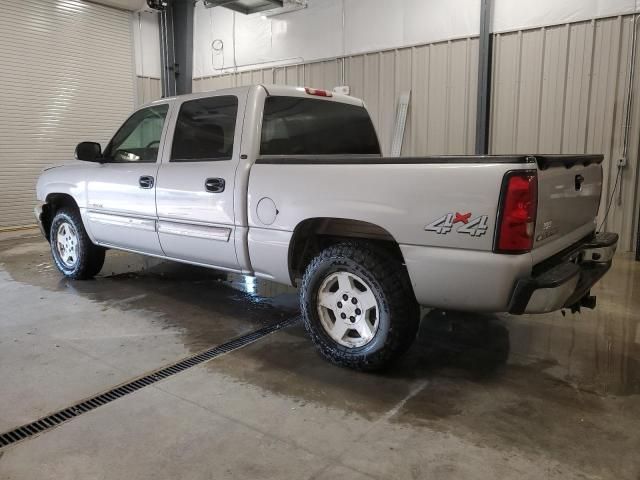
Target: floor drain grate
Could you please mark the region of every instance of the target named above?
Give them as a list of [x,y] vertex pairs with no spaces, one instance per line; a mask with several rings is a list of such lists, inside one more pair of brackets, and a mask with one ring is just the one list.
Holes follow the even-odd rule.
[[0,434],[0,449],[55,427],[71,419],[159,381],[202,363],[250,344],[269,334],[297,323],[298,318],[292,318],[282,322],[262,328],[223,344],[198,353],[129,382],[116,387],[35,421],[4,433]]

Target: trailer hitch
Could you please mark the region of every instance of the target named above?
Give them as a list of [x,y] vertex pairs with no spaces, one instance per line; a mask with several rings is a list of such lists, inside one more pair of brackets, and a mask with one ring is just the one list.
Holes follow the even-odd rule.
[[578,302],[574,304],[569,306],[571,313],[575,313],[580,312],[582,307],[590,309],[595,309],[597,301],[596,300],[596,296],[591,295],[589,290]]

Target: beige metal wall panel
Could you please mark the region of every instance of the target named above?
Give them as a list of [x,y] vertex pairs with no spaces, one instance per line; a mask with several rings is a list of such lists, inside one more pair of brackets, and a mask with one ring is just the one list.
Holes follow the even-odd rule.
[[[640,75],[636,75],[633,85],[636,96],[632,108],[632,119],[629,130],[630,143],[628,155],[631,160],[625,170],[622,180],[623,201],[621,208],[616,208],[613,213],[614,225],[621,225],[622,236],[625,240],[624,248],[630,251],[635,249],[640,209],[640,141],[640,101],[638,97],[640,90]],[[640,55],[636,56],[635,71],[640,73]],[[623,122],[621,128],[625,127]]]
[[[323,89],[330,89],[334,86],[338,85],[339,78],[336,76],[332,79],[333,81],[328,80],[324,77],[330,76],[329,69],[325,63],[326,62],[317,62],[315,63],[305,64],[303,70],[303,82],[297,86],[306,86]],[[328,83],[333,83],[334,85],[329,86]],[[337,61],[332,62],[336,63]]]
[[[598,222],[603,220],[608,200],[611,196],[618,171],[617,160],[621,157],[626,115],[626,100],[633,31],[633,16],[622,16],[564,25],[496,35],[494,43],[491,126],[491,153],[601,153],[605,155],[603,197]],[[637,94],[631,124],[629,164],[622,172],[621,191],[616,192],[605,228],[621,234],[620,248],[625,251],[631,250],[634,243],[638,200],[638,126],[640,114]],[[640,92],[636,78],[635,91]]]
[[385,154],[389,154],[391,150],[391,146],[395,122],[396,106],[399,95],[396,88],[397,75],[396,72],[396,60],[398,55],[396,51],[381,52],[378,59],[379,71],[378,108],[377,128],[379,129],[379,133],[382,150]]
[[382,147],[384,152],[385,144],[385,140],[388,136],[389,132],[382,130],[380,122],[380,85],[381,81],[380,62],[380,54],[376,53],[372,54],[368,54],[363,57],[364,66],[362,90],[363,94],[362,98],[366,104],[371,117],[378,131],[378,134],[382,141]]
[[473,152],[474,133],[475,117],[475,94],[477,70],[477,48],[474,49],[475,39],[464,39],[415,48],[412,69],[412,127],[413,155],[431,154],[464,154]]
[[431,51],[429,45],[416,47],[412,49],[412,94],[410,108],[410,117],[412,126],[411,145],[411,155],[418,155],[422,152],[426,152],[428,143],[428,113],[429,109],[428,96],[429,53]]
[[356,56],[345,58],[345,72],[346,82],[350,87],[352,96],[359,98],[364,98],[364,86],[365,82],[364,79],[365,75],[364,70],[365,70],[364,63],[364,55],[358,55]]
[[252,72],[248,71],[247,71],[239,73],[236,77],[236,86],[247,86],[252,84]]
[[[566,89],[567,64],[569,36],[569,25],[548,28],[544,30],[544,46],[542,70],[543,74],[542,81],[540,115],[541,119],[537,145],[537,153],[556,153],[561,151],[562,143],[564,100]],[[516,152],[523,153],[522,146],[516,143]],[[522,64],[529,59],[522,57]]]
[[282,85],[286,85],[288,84],[287,79],[286,72],[284,68],[275,68],[273,69],[273,73],[274,83],[277,84]]
[[567,86],[565,102],[563,139],[562,152],[582,153],[586,151],[586,135],[588,122],[589,100],[591,85],[592,58],[594,35],[594,22],[584,22],[571,25],[569,34],[571,45],[568,52],[567,77]]
[[145,77],[137,76],[137,107],[161,98],[162,94],[162,87],[160,78]]
[[212,79],[215,83],[212,89],[231,88],[235,87],[238,83],[236,79],[237,79],[237,75],[228,75],[221,77],[215,77]]
[[446,151],[451,154],[462,154],[466,153],[467,144],[468,106],[470,96],[477,94],[469,91],[469,69],[467,53],[468,42],[464,40],[449,43],[448,69],[447,118]]
[[[606,226],[621,234],[622,248],[626,251],[634,250],[638,215],[639,210],[634,209],[638,196],[638,147],[640,116],[637,108],[639,87],[637,75],[639,71],[636,60],[636,77],[634,85],[635,97],[633,105],[629,133],[630,140],[627,165],[621,172],[618,188],[615,193]],[[608,162],[609,178],[608,184],[610,196],[618,173],[617,160],[623,156],[623,142],[626,119],[626,95],[628,91],[629,73],[631,58],[631,40],[633,24],[631,17],[620,18],[619,28],[620,34],[620,41],[618,49],[619,57],[619,71],[615,80],[612,120],[613,124],[613,133],[610,139],[611,149]],[[602,205],[601,212],[606,207]]]
[[228,88],[233,88],[236,84],[236,78],[234,74],[225,75],[195,79],[192,84],[192,90],[195,92],[202,92],[221,89]]
[[277,67],[273,69],[273,75],[274,81],[273,83],[281,85],[298,86],[302,85],[304,82],[304,73],[305,65],[293,65],[295,66]]
[[[410,91],[413,97],[412,82],[412,74],[413,64],[412,66],[413,51],[412,47],[395,51],[394,59],[395,67],[395,93],[392,110],[394,119],[399,97],[404,92]],[[406,121],[404,139],[402,149],[402,155],[412,155],[412,138],[413,126],[411,113],[413,106],[413,98],[411,97]]]
[[427,79],[428,103],[429,107],[427,113],[427,133],[428,139],[426,153],[429,154],[448,153],[447,144],[447,135],[449,116],[448,106],[449,68],[448,70],[450,43],[441,43],[430,46],[429,63],[429,73]]
[[[621,24],[619,19],[602,19],[595,23],[595,34],[593,58],[591,96],[589,100],[590,106],[588,114],[587,144],[586,148],[587,152],[593,152],[604,153],[606,156],[604,172],[604,180],[603,193],[608,199],[610,189],[614,187],[610,177],[611,165],[616,160],[612,157],[614,120],[617,81],[622,72],[620,62]],[[606,202],[602,202],[600,210],[600,217],[603,217]],[[610,227],[612,222],[608,222]]]
[[352,95],[364,100],[370,112],[379,135],[383,152],[387,155],[390,151],[398,100],[401,93],[411,90],[412,94],[402,151],[402,155],[441,154],[457,154],[472,153],[474,147],[478,44],[477,38],[456,40],[429,45],[377,52],[305,64],[256,70],[193,80],[193,91],[203,91],[249,84],[272,83],[296,86],[304,85],[331,90],[341,84],[349,85]]
[[475,137],[475,121],[477,74],[477,39],[463,39],[412,48],[413,57],[411,66],[412,94],[410,111],[411,129],[409,133],[411,140],[410,154],[416,155],[433,154],[468,154],[473,152]]
[[295,66],[285,67],[287,74],[287,81],[290,86],[297,86],[304,85],[305,71],[308,65],[297,65]]
[[515,138],[516,117],[518,97],[518,83],[520,60],[520,33],[499,34],[495,36],[494,43],[495,60],[493,67],[491,118],[491,137],[490,146],[493,152],[507,152],[512,153],[516,151]]
[[304,65],[304,81],[301,85],[330,90],[339,85],[342,80],[341,76],[343,59],[340,59],[312,63]]
[[533,133],[540,130],[540,107],[542,99],[543,69],[545,46],[543,33],[539,30],[519,32],[519,78],[517,92],[517,103],[518,107],[515,122],[514,152],[518,150],[525,152],[536,152],[538,148],[538,135]]
[[0,71],[0,102],[2,109],[0,120],[0,228],[34,224],[32,211],[35,201],[35,182],[43,167],[72,160],[75,145],[81,140],[94,140],[105,144],[118,126],[134,107],[136,82],[133,67],[129,13],[79,0],[0,0],[0,61],[4,67]]
[[273,84],[273,69],[267,69],[257,70],[253,72],[253,84]]

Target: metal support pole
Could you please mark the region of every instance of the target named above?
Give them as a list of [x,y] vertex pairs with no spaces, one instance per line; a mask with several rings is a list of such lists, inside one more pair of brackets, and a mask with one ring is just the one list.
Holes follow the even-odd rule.
[[171,0],[160,15],[161,72],[162,76],[162,97],[168,97],[192,92],[193,29],[194,0]]
[[490,111],[491,77],[492,53],[491,17],[492,0],[481,0],[479,50],[479,63],[478,72],[476,126],[476,132],[475,153],[480,155],[489,154],[489,133]]
[[173,10],[170,4],[160,14],[160,47],[161,67],[162,97],[170,97],[176,95],[175,68],[176,70],[175,57],[175,50],[173,40],[174,36],[173,19]]

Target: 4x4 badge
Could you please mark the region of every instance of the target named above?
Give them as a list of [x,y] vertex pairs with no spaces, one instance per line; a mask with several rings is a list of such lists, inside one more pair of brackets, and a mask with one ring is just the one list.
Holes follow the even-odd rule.
[[488,227],[488,215],[483,215],[472,219],[472,212],[463,214],[456,212],[454,213],[449,213],[437,219],[425,226],[425,231],[432,231],[438,234],[446,235],[451,231],[457,223],[462,224],[457,228],[456,233],[468,234],[469,236],[479,237],[487,233]]

